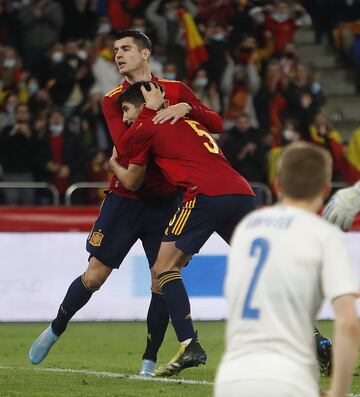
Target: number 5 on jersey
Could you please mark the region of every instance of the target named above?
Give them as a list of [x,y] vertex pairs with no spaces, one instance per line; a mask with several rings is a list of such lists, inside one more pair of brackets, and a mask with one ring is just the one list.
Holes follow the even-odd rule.
[[203,144],[207,149],[208,151],[212,153],[217,154],[219,153],[219,148],[213,137],[206,131],[197,127],[200,123],[196,121],[192,120],[185,119],[184,121],[196,132],[198,136],[205,136],[209,139],[210,143],[206,142]]
[[260,314],[260,309],[252,307],[252,300],[258,281],[260,275],[267,259],[269,251],[269,244],[267,240],[262,238],[256,238],[253,242],[250,248],[250,252],[249,253],[250,257],[258,256],[257,263],[252,277],[246,294],[244,305],[242,313],[242,318],[247,319],[258,319]]

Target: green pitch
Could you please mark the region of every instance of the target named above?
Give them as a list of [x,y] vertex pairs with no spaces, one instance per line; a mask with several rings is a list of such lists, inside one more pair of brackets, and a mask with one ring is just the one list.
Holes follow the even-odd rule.
[[[19,397],[50,397],[71,396],[121,397],[184,396],[189,397],[212,396],[212,384],[217,366],[223,351],[224,329],[224,322],[200,322],[196,323],[200,339],[208,354],[207,364],[198,368],[185,370],[171,382],[147,381],[135,378],[138,371],[145,342],[146,324],[141,322],[110,322],[106,323],[71,323],[67,331],[55,345],[43,363],[34,367],[28,362],[27,355],[33,339],[45,328],[47,324],[12,324],[0,323],[0,396]],[[164,364],[177,352],[177,345],[172,327],[169,326],[167,337],[159,355],[158,364]],[[320,322],[319,327],[323,335],[332,336],[332,322]],[[355,395],[360,393],[360,381],[356,373],[352,391]],[[327,379],[322,379],[323,388],[327,386]]]

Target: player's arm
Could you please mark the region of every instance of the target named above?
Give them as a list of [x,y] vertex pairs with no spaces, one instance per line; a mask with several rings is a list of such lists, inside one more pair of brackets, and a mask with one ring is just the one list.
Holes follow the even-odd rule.
[[355,217],[360,211],[360,181],[351,187],[339,190],[330,200],[324,209],[323,214],[324,218],[330,222],[337,225],[345,231],[349,230],[351,227]]
[[359,332],[360,330],[356,311],[354,295],[343,295],[333,300],[333,306],[336,318],[335,323],[335,340],[333,350],[333,360],[334,366],[330,394],[331,397],[346,397],[350,388],[353,374],[357,359],[359,344]]
[[212,133],[217,134],[223,132],[223,121],[220,115],[216,112],[205,106],[188,86],[181,82],[178,82],[180,91],[179,100],[180,102],[165,109],[159,110],[153,120],[156,123],[164,123],[164,122],[172,119],[171,124],[173,124],[182,117],[187,115],[204,125]]
[[131,159],[127,168],[120,165],[118,161],[118,156],[115,146],[113,150],[112,156],[109,161],[109,165],[111,170],[122,184],[125,188],[131,191],[137,191],[141,186],[144,180],[147,167],[147,163],[141,165],[135,164],[139,160]]
[[122,112],[115,99],[108,95],[104,95],[102,102],[102,111],[106,121],[113,142],[115,143],[119,136],[126,132],[127,128],[122,119]]
[[349,389],[353,372],[357,357],[359,338],[359,328],[355,305],[355,300],[358,290],[358,285],[353,271],[351,259],[345,243],[343,234],[340,231],[333,229],[325,239],[322,246],[323,258],[323,263],[321,275],[321,287],[325,297],[331,301],[335,312],[335,332],[333,356],[334,365],[330,395],[332,397],[345,397]]

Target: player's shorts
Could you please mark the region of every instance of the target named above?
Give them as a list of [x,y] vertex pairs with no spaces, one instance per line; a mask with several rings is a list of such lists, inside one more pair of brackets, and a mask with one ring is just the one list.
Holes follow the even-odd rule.
[[175,246],[186,254],[193,254],[198,253],[201,248],[213,233],[217,232],[228,244],[235,228],[242,218],[251,211],[255,209],[255,197],[251,195],[232,195],[212,196],[198,195],[193,199],[183,203],[171,220],[164,234],[163,241],[166,242],[176,241]]
[[181,203],[181,194],[176,192],[152,199],[142,200],[127,199],[110,192],[106,196],[100,209],[99,214],[87,239],[86,248],[92,258],[93,256],[110,268],[118,268],[135,242],[140,238],[149,263],[149,267],[152,267],[156,259],[165,229],[174,213]]

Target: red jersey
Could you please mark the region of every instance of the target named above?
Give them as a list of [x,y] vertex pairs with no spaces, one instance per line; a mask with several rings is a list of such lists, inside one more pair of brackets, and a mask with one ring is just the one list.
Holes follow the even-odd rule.
[[[211,129],[215,133],[221,133],[223,129],[223,122],[220,116],[214,111],[204,106],[190,88],[180,81],[176,81],[166,80],[153,76],[152,79],[162,85],[165,91],[165,96],[171,106],[181,102],[186,102],[192,107],[189,116]],[[127,88],[130,84],[125,80],[121,85],[104,96],[102,104],[102,108],[113,142],[119,154],[119,161],[122,166],[127,167],[129,163],[129,158],[126,152],[118,147],[117,143],[119,139],[129,128],[122,121],[123,114],[121,108],[117,103],[116,100],[123,90]],[[138,191],[132,192],[123,187],[114,175],[110,184],[110,190],[123,197],[134,199],[156,197],[170,192],[177,189],[167,181],[159,169],[150,160],[143,185]]]
[[152,120],[156,112],[144,107],[137,120],[119,142],[120,146],[125,146],[132,156],[130,163],[144,166],[152,158],[159,167],[168,181],[172,184],[185,190],[184,201],[188,201],[199,194],[210,196],[216,196],[234,194],[255,195],[246,179],[234,170],[224,156],[214,139],[202,124],[197,121],[187,118],[183,118],[173,125],[168,122],[155,125]]

